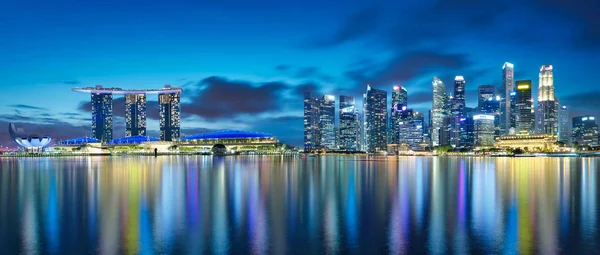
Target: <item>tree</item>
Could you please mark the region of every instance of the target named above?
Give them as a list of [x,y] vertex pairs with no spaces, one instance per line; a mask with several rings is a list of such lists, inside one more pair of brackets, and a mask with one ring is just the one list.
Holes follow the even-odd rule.
[[514,150],[513,153],[515,155],[523,154],[525,152],[520,148],[518,148]]

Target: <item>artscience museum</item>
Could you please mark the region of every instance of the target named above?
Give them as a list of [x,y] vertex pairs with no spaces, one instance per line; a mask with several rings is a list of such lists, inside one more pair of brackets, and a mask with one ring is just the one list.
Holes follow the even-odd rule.
[[9,132],[11,139],[17,143],[20,147],[29,152],[42,151],[44,147],[46,147],[52,140],[50,136],[42,136],[34,134],[29,134],[22,128],[17,128],[14,123],[9,123]]

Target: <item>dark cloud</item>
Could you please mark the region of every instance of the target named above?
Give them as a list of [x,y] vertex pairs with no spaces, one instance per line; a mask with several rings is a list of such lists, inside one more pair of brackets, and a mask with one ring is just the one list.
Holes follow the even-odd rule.
[[316,39],[312,39],[309,43],[309,47],[320,48],[324,48],[336,46],[352,40],[360,39],[365,36],[374,33],[378,26],[379,9],[372,7],[361,9],[350,15],[342,24],[339,28],[331,34],[323,35],[318,36]]
[[280,104],[281,93],[289,88],[289,85],[281,82],[274,82],[254,83],[238,80],[232,80],[222,77],[213,76],[204,79],[196,84],[197,87],[202,89],[195,95],[189,97],[191,103],[182,103],[182,108],[185,114],[190,115],[195,115],[210,119],[228,118],[240,114],[255,114],[280,109]]
[[15,109],[20,109],[37,110],[44,110],[44,108],[29,105],[21,104],[16,104],[14,105],[8,105],[8,107],[17,108]]
[[299,96],[300,97],[301,97],[307,92],[319,93],[320,89],[318,84],[309,82],[310,83],[304,83],[296,86],[293,91],[294,94]]
[[454,73],[460,73],[460,71],[466,70],[471,66],[471,62],[466,54],[441,53],[429,51],[416,51],[408,53],[396,55],[387,61],[377,66],[372,64],[368,66],[346,71],[347,77],[355,81],[357,85],[357,89],[363,90],[365,84],[369,83],[374,84],[403,84],[412,79],[423,76],[438,76],[447,72]]
[[70,80],[62,82],[65,84],[72,85],[77,85],[81,84],[81,82],[73,80]]
[[[43,136],[47,135],[52,137],[54,142],[65,139],[84,136],[91,134],[89,126],[81,126],[75,125],[54,119],[36,120],[36,122],[32,123],[30,118],[25,117],[21,119],[14,117],[9,120],[5,118],[0,119],[0,128],[7,131],[9,123],[14,123],[18,126],[24,128],[28,134],[42,135]],[[18,146],[10,139],[8,132],[0,132],[0,144],[9,147],[14,147]]]
[[598,91],[593,91],[581,92],[563,96],[559,98],[561,105],[565,105],[569,107],[571,114],[579,114],[581,115],[586,114],[590,114],[591,110],[597,111],[598,105],[598,98],[600,98],[600,90],[596,90]]
[[306,67],[298,68],[295,73],[294,77],[298,79],[313,79],[322,81],[327,82],[331,82],[335,79],[332,76],[322,73],[318,67],[310,66],[312,67]]

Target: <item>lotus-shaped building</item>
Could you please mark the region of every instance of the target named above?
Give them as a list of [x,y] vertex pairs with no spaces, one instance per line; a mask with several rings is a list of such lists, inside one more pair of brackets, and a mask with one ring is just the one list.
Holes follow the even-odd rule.
[[9,134],[14,141],[21,147],[28,151],[40,151],[52,141],[51,137],[47,136],[42,136],[30,134],[27,134],[23,128],[17,128],[14,123],[9,123]]

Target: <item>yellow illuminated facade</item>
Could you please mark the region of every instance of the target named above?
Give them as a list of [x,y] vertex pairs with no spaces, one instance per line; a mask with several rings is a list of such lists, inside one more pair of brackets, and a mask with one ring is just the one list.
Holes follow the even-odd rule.
[[554,151],[558,151],[557,137],[556,135],[540,134],[536,134],[532,135],[528,134],[521,135],[514,135],[504,136],[497,138],[494,147],[501,149],[519,149],[531,151],[536,151],[540,152],[547,151],[553,152]]

